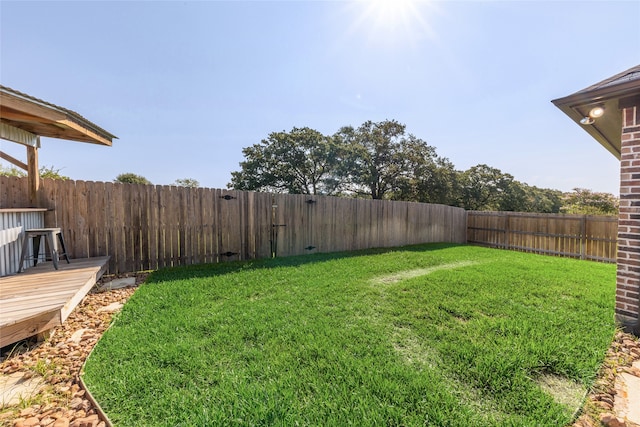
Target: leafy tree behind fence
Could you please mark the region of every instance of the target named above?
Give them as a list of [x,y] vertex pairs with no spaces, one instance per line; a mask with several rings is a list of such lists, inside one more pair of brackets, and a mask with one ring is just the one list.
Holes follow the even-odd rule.
[[435,147],[407,132],[405,125],[393,120],[380,122],[367,121],[358,127],[344,126],[331,137],[309,128],[294,128],[289,132],[274,132],[260,143],[243,149],[245,160],[240,163],[240,170],[233,172],[229,187],[237,190],[266,191],[299,194],[319,194],[444,204],[472,210],[484,210],[552,213],[582,213],[604,215],[617,214],[617,199],[614,195],[578,189],[565,194],[558,190],[535,187],[519,181],[509,174],[485,164],[479,164],[458,172],[450,160],[437,154]]

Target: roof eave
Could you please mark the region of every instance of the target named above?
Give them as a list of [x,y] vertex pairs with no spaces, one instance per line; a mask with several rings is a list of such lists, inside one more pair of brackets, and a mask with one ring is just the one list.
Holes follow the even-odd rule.
[[582,108],[568,104],[557,104],[554,99],[553,103],[570,118],[575,123],[603,146],[603,147],[617,158],[620,159],[621,155],[620,147],[619,134],[615,136],[609,135],[601,131],[601,130],[597,124],[588,125],[584,125],[579,122],[588,114],[589,108],[585,108],[583,103]]
[[[621,154],[621,115],[618,104],[620,99],[640,95],[640,80],[636,79],[602,87],[589,88],[565,97],[552,100],[552,103],[567,115],[579,126],[595,139],[607,150],[620,160]],[[585,125],[579,123],[594,106],[606,106],[605,110],[609,111],[610,116],[596,120],[595,124]],[[616,121],[616,126],[611,125],[612,120]]]
[[[116,136],[105,130],[73,111],[41,100],[6,87],[0,85],[0,104],[19,111],[27,111],[34,116],[45,119],[56,126],[56,131],[44,132],[40,134],[41,136],[64,139],[81,142],[93,143],[99,145],[112,146],[113,139],[117,139]],[[19,127],[21,126],[13,122],[12,125]]]
[[615,98],[617,99],[637,95],[640,88],[640,82],[637,80],[633,80],[613,86],[603,87],[587,91],[583,91],[561,98],[550,101],[559,108],[566,105],[571,107],[580,105],[593,104]]

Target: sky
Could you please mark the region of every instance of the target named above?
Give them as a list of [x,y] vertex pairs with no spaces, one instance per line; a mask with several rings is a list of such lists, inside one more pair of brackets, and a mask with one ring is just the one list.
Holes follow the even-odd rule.
[[[432,0],[294,1],[10,1],[0,0],[0,84],[74,111],[118,137],[111,147],[43,138],[39,161],[76,180],[111,181],[122,172],[140,174],[155,184],[168,185],[177,179],[192,178],[205,187],[224,189],[243,159],[242,149],[260,142],[271,133],[307,126],[329,135],[348,125],[356,127],[367,121],[396,120],[406,125],[406,131],[425,141],[460,170],[485,163],[530,185],[569,191],[576,187],[619,194],[619,161],[551,103],[640,63],[640,1],[594,1],[584,0],[530,1]],[[0,139],[0,150],[26,161],[26,148]]]

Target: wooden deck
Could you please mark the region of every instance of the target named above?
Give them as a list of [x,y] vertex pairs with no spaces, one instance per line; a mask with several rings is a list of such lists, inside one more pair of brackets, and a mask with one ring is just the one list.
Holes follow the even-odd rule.
[[36,266],[28,269],[19,274],[0,278],[0,348],[31,336],[43,333],[64,322],[73,310],[90,290],[107,269],[109,257],[98,257],[100,258],[72,259],[69,265],[62,259],[59,264],[60,270],[55,270],[51,262],[40,263]]

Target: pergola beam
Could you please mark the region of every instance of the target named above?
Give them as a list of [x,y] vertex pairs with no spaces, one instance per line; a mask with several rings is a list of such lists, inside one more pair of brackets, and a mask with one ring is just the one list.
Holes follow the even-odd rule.
[[0,152],[0,158],[1,158],[26,171],[28,170],[28,165],[10,155],[1,151]]
[[91,143],[101,145],[111,146],[115,136],[91,122],[74,111],[64,108],[0,85],[0,121],[7,125],[21,129],[35,135]]
[[36,204],[38,201],[38,195],[40,184],[40,179],[38,163],[38,148],[29,146],[27,148],[27,169],[28,181],[29,199],[32,204]]

